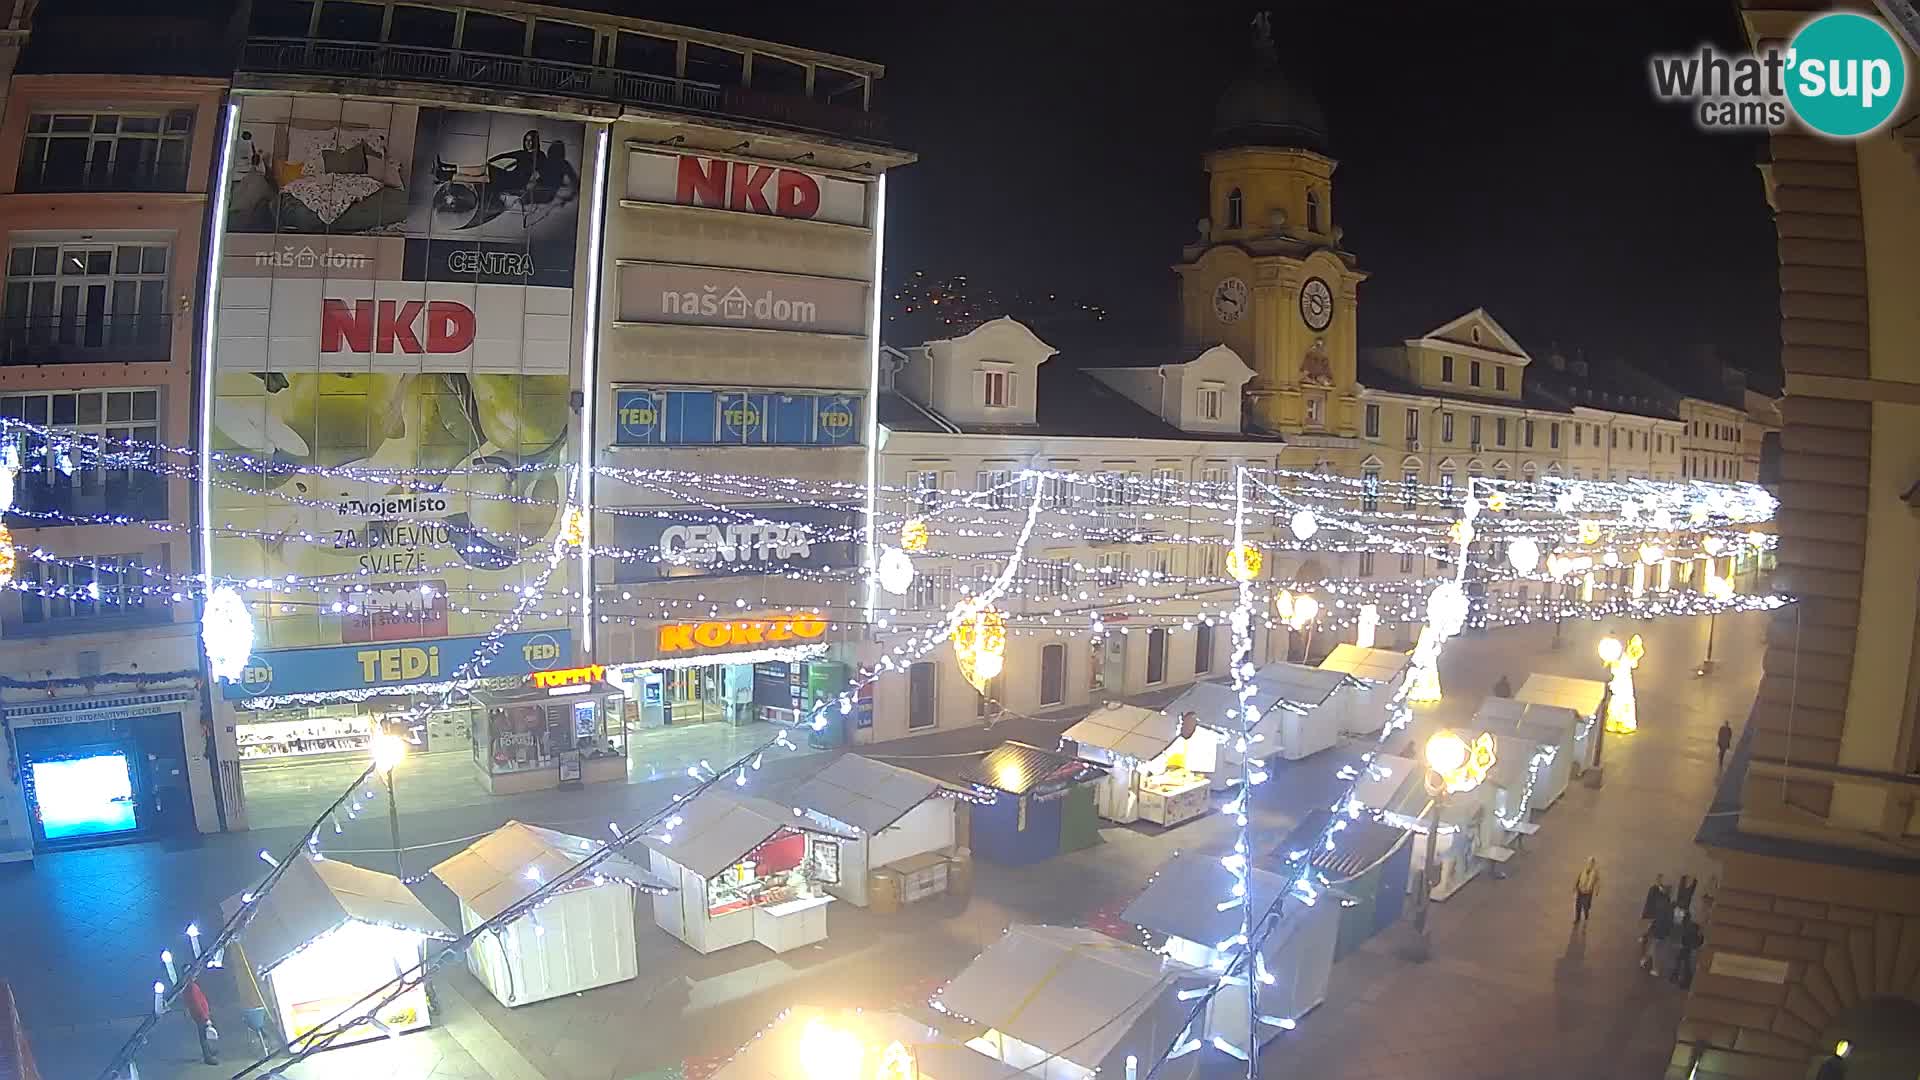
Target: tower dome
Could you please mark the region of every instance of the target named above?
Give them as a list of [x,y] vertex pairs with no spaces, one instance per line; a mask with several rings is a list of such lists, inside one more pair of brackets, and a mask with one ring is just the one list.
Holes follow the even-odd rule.
[[1214,146],[1222,148],[1252,146],[1299,148],[1325,153],[1327,141],[1327,129],[1322,109],[1314,96],[1291,83],[1281,71],[1266,12],[1253,19],[1255,64],[1227,87],[1216,103],[1213,131]]

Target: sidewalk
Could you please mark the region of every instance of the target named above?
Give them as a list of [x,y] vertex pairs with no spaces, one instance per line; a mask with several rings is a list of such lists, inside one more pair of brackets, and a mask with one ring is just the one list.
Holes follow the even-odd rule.
[[[1608,739],[1605,789],[1570,788],[1503,880],[1481,879],[1434,912],[1435,959],[1417,968],[1397,959],[1392,930],[1336,967],[1331,999],[1268,1051],[1268,1070],[1318,1078],[1615,1077],[1659,1074],[1681,1009],[1682,991],[1641,974],[1634,964],[1640,896],[1654,872],[1711,874],[1690,842],[1713,782],[1713,733],[1723,715],[1740,725],[1755,687],[1762,615],[1719,620],[1720,670],[1708,681],[1691,677],[1705,643],[1705,620],[1679,620],[1644,628],[1649,652],[1639,672],[1642,731]],[[324,1055],[288,1071],[295,1078],[623,1080],[729,1054],[786,1006],[799,1001],[913,1009],[1013,921],[1087,922],[1125,901],[1175,849],[1216,849],[1228,842],[1230,822],[1217,814],[1174,830],[1106,826],[1101,846],[1016,871],[979,863],[973,899],[881,917],[839,903],[831,909],[829,942],[782,956],[750,947],[702,958],[640,918],[641,977],[628,983],[508,1011],[460,968],[440,981],[443,1023],[430,1031]],[[177,851],[150,844],[58,855],[0,873],[0,909],[17,932],[0,955],[0,977],[10,978],[46,1075],[87,1080],[150,1005],[160,947],[186,948],[179,931],[192,919],[211,926],[220,899],[246,887],[264,871],[253,852],[297,842],[297,830],[222,836]],[[466,837],[513,817],[591,834],[664,805],[687,780],[535,793],[455,810],[406,814],[402,826],[408,843]],[[1551,630],[1510,630],[1456,640],[1443,658],[1441,719],[1462,723],[1502,672],[1517,685],[1528,670],[1597,677],[1597,627],[1568,625],[1562,651],[1545,650]],[[1014,719],[990,729],[966,729],[872,748],[887,757],[968,753],[1014,737],[1049,745],[1067,722]],[[140,1063],[148,1080],[232,1075],[200,1064],[189,1025],[169,1016]],[[1588,853],[1599,856],[1605,880],[1589,933],[1570,942],[1571,880]],[[328,841],[327,851],[382,870],[390,867],[383,814]],[[826,754],[772,756],[751,787],[775,795],[825,763]],[[229,1007],[231,988],[219,974],[207,982],[232,1066],[249,1037]],[[1255,818],[1263,846],[1272,846],[1290,825],[1290,811],[1265,809]],[[431,879],[417,886],[426,904],[451,923],[452,899]],[[1295,775],[1318,782],[1323,754],[1276,773],[1276,788]],[[408,853],[408,873],[420,873],[453,847]]]

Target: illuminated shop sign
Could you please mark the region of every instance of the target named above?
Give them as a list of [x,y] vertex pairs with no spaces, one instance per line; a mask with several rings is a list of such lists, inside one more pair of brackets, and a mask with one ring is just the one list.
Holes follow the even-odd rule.
[[619,266],[618,319],[623,322],[652,323],[801,331],[861,337],[867,333],[869,283],[863,280],[650,262],[624,262]]
[[676,154],[637,149],[630,151],[625,197],[635,201],[711,208],[743,213],[861,226],[867,223],[868,183],[788,167],[688,154]]
[[673,515],[616,515],[612,522],[613,546],[633,552],[636,557],[619,561],[615,580],[624,584],[668,578],[719,576],[737,573],[763,573],[854,567],[858,557],[852,539],[857,523],[851,511],[814,507],[784,506],[738,506],[728,513],[695,510]]
[[529,677],[532,687],[548,689],[580,685],[589,685],[603,680],[606,673],[605,665],[588,665],[583,666],[533,672]]
[[817,640],[826,634],[827,622],[817,615],[795,614],[777,618],[673,623],[662,624],[658,629],[658,651],[663,654],[722,648],[769,645]]
[[615,391],[616,445],[700,445],[852,446],[860,442],[861,395],[828,392],[654,388],[620,388]]
[[[449,679],[470,662],[488,639],[482,635],[405,642],[265,651],[250,657],[239,681],[223,684],[223,695],[230,700],[272,695],[367,689]],[[555,630],[504,635],[500,649],[478,675],[485,678],[520,677],[557,668],[571,656],[570,630]]]

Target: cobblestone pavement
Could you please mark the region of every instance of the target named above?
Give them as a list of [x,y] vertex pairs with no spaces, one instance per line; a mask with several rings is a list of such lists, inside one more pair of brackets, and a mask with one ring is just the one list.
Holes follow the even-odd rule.
[[[1660,1075],[1680,1013],[1683,992],[1635,967],[1639,900],[1654,872],[1713,874],[1691,840],[1714,784],[1713,734],[1723,716],[1741,727],[1757,681],[1761,615],[1719,620],[1715,675],[1693,677],[1707,634],[1706,620],[1672,620],[1646,628],[1648,654],[1639,671],[1642,731],[1608,740],[1605,788],[1573,787],[1539,819],[1542,828],[1500,881],[1483,876],[1435,911],[1433,959],[1417,966],[1401,958],[1396,926],[1337,965],[1328,1001],[1266,1051],[1266,1074],[1333,1080],[1460,1080],[1501,1077],[1613,1078]],[[377,1075],[428,1080],[621,1080],[701,1074],[793,1002],[915,1008],[1013,920],[1103,925],[1175,848],[1217,849],[1227,843],[1227,820],[1217,815],[1173,830],[1108,826],[1098,847],[1016,870],[978,864],[975,895],[885,917],[834,904],[827,943],[780,956],[749,946],[703,958],[640,919],[638,980],[519,1009],[504,1009],[461,968],[439,981],[441,1023],[429,1031],[331,1053],[288,1070],[299,1079]],[[245,888],[262,872],[253,852],[295,842],[297,831],[269,829],[178,846],[140,845],[47,856],[30,867],[0,867],[0,913],[11,930],[0,958],[48,1080],[86,1080],[150,1006],[160,947],[184,948],[180,927],[213,922],[219,899]],[[1455,641],[1442,660],[1447,698],[1422,724],[1462,723],[1501,673],[1518,685],[1529,670],[1597,677],[1597,627],[1568,625],[1563,649],[1549,651],[1550,630],[1517,629]],[[473,835],[512,817],[591,833],[664,805],[681,780],[524,795],[406,817],[408,844]],[[188,1022],[168,1016],[140,1065],[148,1080],[230,1076],[249,1048],[224,974],[209,979],[228,1066],[202,1067]],[[1011,719],[992,730],[968,729],[874,748],[889,756],[958,754],[1014,736],[1050,743],[1062,723]],[[1277,798],[1255,819],[1267,847],[1298,817],[1288,786],[1320,782],[1328,765],[1316,757],[1276,773]],[[327,846],[342,857],[388,870],[385,820],[353,823]],[[1588,933],[1570,935],[1572,879],[1588,854],[1599,856],[1604,882]],[[777,793],[826,762],[820,754],[771,759],[755,784]],[[418,887],[425,902],[450,923],[457,921],[450,896],[431,879]],[[411,873],[445,856],[445,846],[409,853]]]

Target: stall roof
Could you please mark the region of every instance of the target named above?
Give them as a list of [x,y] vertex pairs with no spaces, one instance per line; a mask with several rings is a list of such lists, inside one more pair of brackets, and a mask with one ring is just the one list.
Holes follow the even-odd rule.
[[792,809],[762,798],[734,795],[720,791],[707,791],[679,805],[680,823],[671,829],[671,841],[651,833],[641,838],[645,846],[704,878],[710,878],[737,863],[785,828],[846,840],[857,838],[823,827]]
[[1485,700],[1475,715],[1474,723],[1482,730],[1490,731],[1497,735],[1527,740],[1544,746],[1554,746],[1573,742],[1580,718],[1573,710],[1556,706],[1525,702],[1513,699],[1493,698]]
[[[1124,919],[1147,929],[1211,946],[1240,932],[1243,913],[1239,908],[1222,911],[1209,898],[1228,897],[1234,883],[1234,873],[1223,866],[1218,855],[1189,851],[1178,853],[1161,865],[1150,885],[1121,912]],[[1288,887],[1283,876],[1257,867],[1251,870],[1251,899],[1255,913],[1264,913]]]
[[1514,700],[1557,706],[1570,709],[1580,717],[1591,720],[1598,715],[1606,689],[1604,682],[1586,679],[1535,673],[1529,675],[1515,695]]
[[1088,929],[1016,924],[956,976],[938,1000],[942,1007],[1054,1055],[1088,1068],[1097,1068],[1126,1037],[1140,1015],[1152,1007],[1183,977],[1211,977],[1139,947]]
[[1278,693],[1281,699],[1294,705],[1310,708],[1323,704],[1337,689],[1351,681],[1351,676],[1343,671],[1324,668],[1316,668],[1284,661],[1276,661],[1260,668],[1254,676],[1255,683]]
[[1354,784],[1353,797],[1364,807],[1370,810],[1384,809],[1392,805],[1396,797],[1411,780],[1421,780],[1417,785],[1424,792],[1423,770],[1419,762],[1409,758],[1377,753],[1369,761],[1354,766],[1360,773]]
[[[1352,681],[1352,677],[1341,671],[1318,669],[1285,662],[1275,662],[1259,670],[1252,679],[1253,689],[1249,706],[1259,714],[1254,726],[1256,733],[1271,739],[1280,724],[1273,711],[1276,705],[1298,711],[1310,711],[1325,703],[1339,687]],[[1239,699],[1230,681],[1196,683],[1172,702],[1165,711],[1168,716],[1178,718],[1188,711],[1195,711],[1200,722],[1218,731],[1235,733],[1240,725],[1226,715],[1240,708]]]
[[997,746],[966,770],[965,778],[970,782],[1013,795],[1023,795],[1036,791],[1043,792],[1084,782],[1106,774],[1106,769],[1022,743],[1010,741]]
[[1368,648],[1344,643],[1337,646],[1319,665],[1321,669],[1341,672],[1371,682],[1386,683],[1398,678],[1412,662],[1409,654],[1388,649]]
[[858,754],[843,755],[802,784],[791,797],[794,804],[873,835],[887,828],[927,799],[936,796],[944,786],[932,778],[910,770]]
[[[602,842],[512,820],[431,869],[432,873],[482,919],[490,919],[607,845]],[[650,892],[668,892],[671,887],[621,854],[613,854],[596,863],[594,875],[621,881]]]
[[[350,921],[410,930],[429,937],[450,939],[454,937],[398,878],[343,862],[302,855],[286,870],[272,890],[258,899],[255,912],[240,940],[256,970],[264,974],[307,945]],[[228,920],[244,905],[244,893],[227,899],[220,907]]]
[[[712,1080],[807,1080],[811,1075],[801,1049],[804,1041],[819,1038],[822,1032],[851,1036],[866,1052],[859,1075],[892,1075],[881,1067],[884,1054],[896,1042],[920,1064],[920,1075],[938,1076],[943,1080],[983,1080],[988,1077],[1010,1077],[1014,1073],[979,1052],[943,1038],[937,1030],[899,1013],[796,1006],[785,1013],[712,1073]],[[930,1068],[930,1063],[954,1060],[963,1071],[973,1065],[976,1058],[982,1072],[961,1071],[957,1077],[952,1070]]]
[[1395,849],[1409,835],[1407,830],[1368,818],[1364,817],[1349,822],[1336,836],[1334,850],[1317,852],[1312,859],[1312,865],[1335,883],[1358,877]]
[[1116,702],[1110,702],[1094,710],[1064,733],[1064,738],[1111,751],[1117,755],[1148,761],[1158,758],[1181,736],[1181,724],[1178,715]]

